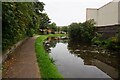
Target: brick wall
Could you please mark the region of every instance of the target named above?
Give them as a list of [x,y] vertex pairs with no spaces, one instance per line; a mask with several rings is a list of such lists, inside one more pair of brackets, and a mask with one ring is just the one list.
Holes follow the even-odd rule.
[[118,25],[114,25],[102,26],[96,27],[96,30],[97,32],[102,34],[102,38],[107,39],[105,38],[115,37],[113,36],[117,35],[118,31],[120,31],[120,24],[116,24]]

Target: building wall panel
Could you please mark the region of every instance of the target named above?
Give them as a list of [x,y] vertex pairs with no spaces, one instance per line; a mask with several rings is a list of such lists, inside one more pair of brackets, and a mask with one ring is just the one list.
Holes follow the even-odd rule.
[[117,24],[118,24],[118,3],[116,2],[111,2],[107,4],[100,8],[99,7],[98,14],[98,26],[112,25]]
[[97,9],[93,9],[89,8],[88,7],[86,15],[87,19],[87,20],[94,19],[97,25],[98,20],[97,16],[98,12]]
[[120,1],[118,4],[118,22],[120,25]]

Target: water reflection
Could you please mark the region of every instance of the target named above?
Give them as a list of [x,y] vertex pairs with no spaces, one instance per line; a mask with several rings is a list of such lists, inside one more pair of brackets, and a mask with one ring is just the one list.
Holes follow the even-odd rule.
[[60,38],[48,38],[45,43],[45,49],[48,51],[55,61],[55,65],[56,64],[58,68],[61,73],[66,78],[111,78],[118,78],[118,59],[117,52],[111,52],[100,47],[94,46],[96,45],[92,45],[84,44],[79,42],[79,43],[71,41],[69,41],[66,37],[62,38],[58,37]]

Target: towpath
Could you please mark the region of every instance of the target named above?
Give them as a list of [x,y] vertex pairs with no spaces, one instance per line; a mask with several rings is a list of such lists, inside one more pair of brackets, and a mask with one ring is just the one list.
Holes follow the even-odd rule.
[[35,48],[34,44],[37,37],[35,36],[36,37],[32,37],[26,40],[20,47],[16,49],[14,53],[16,55],[12,55],[10,59],[5,62],[4,66],[8,66],[7,67],[5,71],[3,71],[3,78],[41,78],[38,66],[37,61],[35,50]]

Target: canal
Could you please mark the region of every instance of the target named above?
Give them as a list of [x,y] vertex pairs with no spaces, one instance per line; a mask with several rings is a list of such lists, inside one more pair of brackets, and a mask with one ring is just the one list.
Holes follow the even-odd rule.
[[63,76],[65,78],[118,78],[118,59],[117,52],[113,52],[100,47],[98,47],[95,45],[91,45],[80,42],[73,42],[68,39],[65,37],[60,37],[56,38],[52,37],[49,37],[44,43],[46,51],[47,51],[53,60],[54,63],[57,67],[59,71]]

